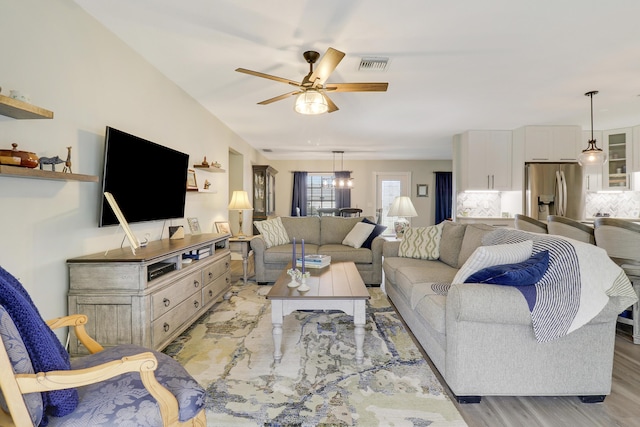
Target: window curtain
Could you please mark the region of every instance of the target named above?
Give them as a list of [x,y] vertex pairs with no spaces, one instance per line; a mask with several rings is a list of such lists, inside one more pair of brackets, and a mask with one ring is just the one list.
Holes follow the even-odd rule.
[[447,219],[451,218],[452,208],[452,172],[435,172],[435,225]]
[[299,216],[307,216],[307,178],[308,172],[302,171],[293,172],[293,185],[291,209],[291,216],[298,216],[298,207],[300,211]]
[[[344,189],[336,187],[335,190],[335,207],[339,209],[344,208],[351,207],[351,188],[344,188]],[[334,174],[337,182],[341,178],[350,179],[350,171],[336,171]]]

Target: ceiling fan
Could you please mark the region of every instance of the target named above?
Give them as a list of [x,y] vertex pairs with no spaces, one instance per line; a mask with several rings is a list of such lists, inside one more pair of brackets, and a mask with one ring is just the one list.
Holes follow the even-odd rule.
[[258,105],[265,105],[288,98],[289,96],[298,95],[294,108],[298,112],[304,114],[320,114],[326,112],[338,111],[337,105],[328,97],[327,92],[383,92],[387,90],[389,83],[325,83],[345,55],[346,54],[330,47],[317,64],[316,70],[313,66],[321,55],[315,51],[306,51],[303,55],[310,68],[309,72],[300,83],[292,80],[238,67],[235,71],[284,83],[295,86],[296,90],[259,102]]

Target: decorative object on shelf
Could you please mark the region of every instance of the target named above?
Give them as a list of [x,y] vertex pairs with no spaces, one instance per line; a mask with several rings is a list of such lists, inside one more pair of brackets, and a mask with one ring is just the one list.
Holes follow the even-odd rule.
[[197,191],[198,189],[195,172],[195,170],[191,169],[189,169],[187,175],[187,181],[186,186],[187,190],[193,190]]
[[428,184],[417,184],[417,197],[428,197]]
[[184,239],[184,227],[182,226],[169,226],[169,238],[170,240],[179,239]]
[[229,222],[225,221],[220,221],[222,222],[215,222],[216,229],[218,233],[231,234],[231,230],[230,227]]
[[198,218],[193,217],[189,217],[188,219],[187,217],[187,222],[192,235],[197,235],[201,234]]
[[72,173],[71,163],[72,165],[71,158],[71,146],[67,146],[69,147],[66,147],[68,152],[64,167],[62,172],[65,173]]
[[221,164],[218,162],[216,161],[212,163],[211,166],[215,168],[221,168]]
[[51,170],[55,172],[55,165],[58,164],[65,163],[64,159],[63,161],[59,156],[55,156],[53,157],[40,157],[39,162],[41,171],[42,169],[43,171],[43,166],[46,165],[51,165]]
[[394,216],[398,217],[394,224],[394,230],[395,228],[397,238],[402,238],[406,229],[410,226],[409,221],[405,218],[410,217],[416,217],[418,215],[409,196],[397,196],[394,200],[388,213],[387,216]]
[[246,191],[242,190],[233,191],[232,197],[228,207],[229,210],[238,210],[239,226],[238,234],[233,237],[241,238],[245,237],[242,226],[243,220],[243,211],[248,210],[253,210]]
[[18,144],[16,143],[12,143],[12,150],[0,150],[0,164],[3,164],[17,166],[32,168],[38,167],[38,157],[35,153],[31,152],[17,150]]
[[584,150],[581,153],[578,157],[579,164],[583,166],[588,165],[602,165],[607,161],[607,156],[605,152],[601,149],[597,147],[593,129],[593,95],[598,94],[598,91],[591,91],[584,94],[590,97],[591,103],[591,138],[588,142],[588,147]]
[[209,167],[209,162],[208,164],[207,160],[205,155],[204,158],[201,164],[201,166],[205,167]]
[[30,103],[31,103],[31,99],[29,95],[25,94],[24,94],[19,90],[10,90],[10,98],[18,100],[23,102]]
[[206,179],[205,180],[205,181],[203,185],[203,188],[206,190],[208,190],[210,187],[211,186],[211,182]]

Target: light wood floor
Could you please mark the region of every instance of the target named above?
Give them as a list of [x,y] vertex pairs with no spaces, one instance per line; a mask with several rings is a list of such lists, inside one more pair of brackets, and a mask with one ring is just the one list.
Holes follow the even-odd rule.
[[[614,360],[612,391],[602,404],[584,404],[576,397],[483,397],[479,404],[456,404],[469,427],[640,427],[640,345],[633,345],[628,325],[619,325],[616,341]],[[232,261],[232,280],[239,280],[242,276],[242,266],[240,261]],[[423,354],[442,383],[446,384],[424,352]]]

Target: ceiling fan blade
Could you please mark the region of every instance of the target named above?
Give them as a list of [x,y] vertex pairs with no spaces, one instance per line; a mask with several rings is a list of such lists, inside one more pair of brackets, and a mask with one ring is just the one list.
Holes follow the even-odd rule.
[[294,91],[289,93],[288,93],[272,98],[259,102],[257,103],[260,105],[265,105],[282,100],[294,95],[302,93],[301,91]]
[[292,80],[271,75],[263,73],[242,68],[237,68],[235,71],[246,74],[264,78],[292,85],[297,87],[301,84]]
[[309,79],[313,84],[313,88],[324,84],[330,75],[335,69],[346,54],[330,47],[317,64],[312,74],[310,75]]
[[326,112],[330,113],[339,110],[339,109],[335,103],[325,94],[322,94],[327,103],[328,107],[328,111]]
[[387,91],[388,83],[384,83],[378,82],[380,83],[328,83],[324,89],[328,91],[337,92],[382,92]]

